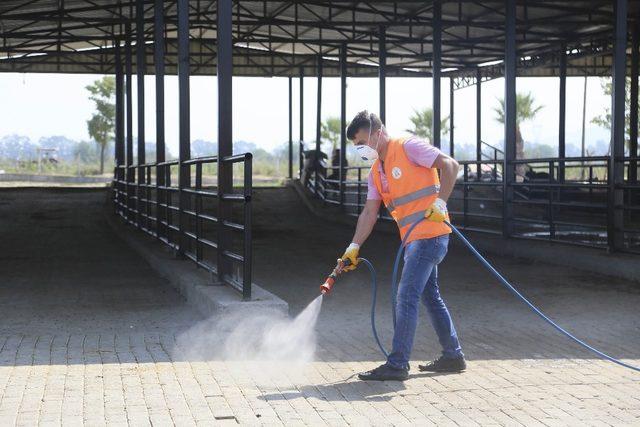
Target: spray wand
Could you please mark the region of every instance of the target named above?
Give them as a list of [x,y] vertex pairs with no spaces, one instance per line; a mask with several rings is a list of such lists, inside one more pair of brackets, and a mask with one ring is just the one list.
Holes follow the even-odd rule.
[[348,259],[343,260],[338,258],[336,266],[320,287],[320,291],[322,295],[329,294],[331,291],[339,275],[344,271],[345,267],[351,266],[351,261]]

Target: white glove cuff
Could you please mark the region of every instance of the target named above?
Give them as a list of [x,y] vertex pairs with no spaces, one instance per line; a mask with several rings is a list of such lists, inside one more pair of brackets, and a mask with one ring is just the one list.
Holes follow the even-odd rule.
[[442,210],[446,209],[447,207],[447,203],[443,200],[439,198],[437,198],[434,203],[437,206]]
[[353,250],[359,250],[360,246],[359,244],[355,243],[352,242],[347,248],[345,252],[347,252]]

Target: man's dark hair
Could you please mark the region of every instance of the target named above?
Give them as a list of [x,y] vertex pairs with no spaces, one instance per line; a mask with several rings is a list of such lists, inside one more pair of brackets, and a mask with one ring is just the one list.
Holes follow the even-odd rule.
[[358,113],[351,122],[347,128],[347,138],[351,140],[355,138],[356,133],[361,130],[366,129],[367,133],[372,125],[371,131],[372,133],[377,131],[382,127],[382,123],[378,116],[373,113],[370,113],[366,110],[365,110]]

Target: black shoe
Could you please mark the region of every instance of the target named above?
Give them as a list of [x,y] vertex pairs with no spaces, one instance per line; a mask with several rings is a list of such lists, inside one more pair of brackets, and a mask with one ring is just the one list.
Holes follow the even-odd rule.
[[394,368],[386,364],[384,364],[370,371],[363,372],[358,375],[359,379],[363,380],[382,381],[392,380],[393,381],[403,381],[408,379],[408,369],[402,369]]
[[419,365],[418,367],[420,371],[441,372],[460,372],[466,370],[466,363],[464,357],[454,358],[456,359],[446,358],[442,355],[441,357],[425,365]]

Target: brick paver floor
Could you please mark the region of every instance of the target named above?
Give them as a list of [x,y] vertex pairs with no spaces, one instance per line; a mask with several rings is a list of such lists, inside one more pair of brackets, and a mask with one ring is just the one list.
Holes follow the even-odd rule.
[[[453,245],[440,271],[442,293],[454,317],[468,361],[468,371],[458,375],[419,374],[416,363],[437,356],[439,347],[425,316],[421,318],[408,382],[361,382],[353,375],[381,363],[369,326],[370,291],[367,273],[359,270],[344,277],[324,304],[319,318],[317,360],[303,367],[288,367],[215,358],[192,359],[180,338],[188,329],[207,321],[181,299],[143,260],[112,234],[102,215],[105,193],[95,191],[69,192],[26,189],[0,192],[0,425],[192,425],[196,424],[339,425],[640,425],[640,374],[597,359],[560,336],[498,285],[461,246]],[[494,260],[499,268],[551,316],[586,341],[630,362],[640,365],[640,286],[632,283],[555,266],[510,259]],[[317,295],[317,288],[352,235],[349,227],[322,222],[307,214],[291,190],[260,190],[255,198],[255,281],[288,301],[294,316]],[[380,279],[379,330],[385,343],[390,341],[389,274],[398,238],[377,232],[361,251],[378,267]]]

